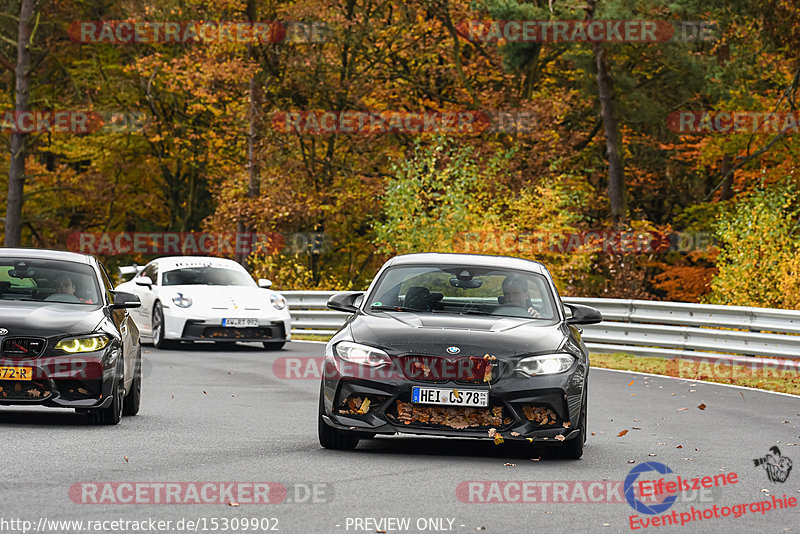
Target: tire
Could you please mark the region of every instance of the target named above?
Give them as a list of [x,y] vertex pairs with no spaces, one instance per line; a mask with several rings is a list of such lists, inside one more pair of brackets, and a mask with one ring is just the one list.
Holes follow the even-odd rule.
[[123,375],[119,372],[112,387],[112,403],[106,408],[89,412],[89,418],[91,423],[99,425],[117,425],[121,420],[123,412],[123,402],[124,404],[123,391],[120,382]]
[[141,390],[141,349],[138,355],[133,380],[131,385],[131,389],[125,397],[123,403],[123,415],[128,416],[133,416],[138,414],[140,406]]
[[320,445],[326,449],[339,450],[352,450],[356,448],[360,439],[359,435],[352,432],[341,431],[328,426],[325,422],[322,417],[324,413],[324,406],[322,389],[321,387],[320,394],[318,421],[318,437]]
[[265,350],[278,350],[282,349],[286,342],[285,341],[281,341],[279,342],[262,342]]
[[585,396],[581,408],[581,413],[579,426],[580,434],[575,438],[570,440],[563,445],[561,451],[563,457],[569,459],[580,459],[583,454],[584,445],[586,441],[587,431],[587,401]]
[[152,325],[152,336],[153,344],[156,348],[166,350],[177,348],[178,343],[172,340],[165,339],[165,329],[163,309],[160,303],[156,302],[153,309],[151,325]]

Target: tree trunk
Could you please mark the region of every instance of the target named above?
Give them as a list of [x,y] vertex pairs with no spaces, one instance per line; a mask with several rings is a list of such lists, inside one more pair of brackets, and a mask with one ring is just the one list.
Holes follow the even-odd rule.
[[[258,151],[261,134],[261,77],[257,71],[249,79],[249,118],[248,141],[248,198],[252,203],[260,195],[260,164],[258,160]],[[247,17],[249,21],[256,22],[257,16],[255,0],[247,0]],[[249,222],[240,219],[237,225],[237,233],[253,233],[255,230]],[[251,43],[248,47],[248,54],[250,58],[256,58],[256,47]],[[237,252],[239,264],[245,265],[247,258],[247,254]]]
[[[25,173],[26,144],[27,136],[24,132],[15,131],[11,134],[9,178],[5,227],[4,245],[8,247],[21,246],[22,210]],[[15,72],[15,111],[17,115],[28,111],[28,104],[30,88],[30,70],[31,56],[29,47],[32,31],[31,21],[34,9],[35,0],[22,0],[19,19],[17,47],[17,62]]]
[[[606,154],[609,163],[608,174],[608,193],[612,215],[615,221],[619,222],[627,216],[627,208],[624,169],[620,148],[621,141],[618,122],[615,109],[615,97],[612,80],[610,75],[606,49],[601,42],[594,42],[593,47],[597,70],[597,77],[598,93],[606,142]],[[587,10],[587,21],[592,21],[597,0],[589,0]]]

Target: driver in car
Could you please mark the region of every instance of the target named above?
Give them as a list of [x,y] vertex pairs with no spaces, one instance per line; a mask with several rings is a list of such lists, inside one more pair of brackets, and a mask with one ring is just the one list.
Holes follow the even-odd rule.
[[541,318],[540,314],[533,306],[530,297],[527,285],[527,281],[521,276],[513,274],[505,278],[502,285],[503,293],[503,299],[502,304],[505,305],[517,306],[525,308],[530,316],[534,318]]

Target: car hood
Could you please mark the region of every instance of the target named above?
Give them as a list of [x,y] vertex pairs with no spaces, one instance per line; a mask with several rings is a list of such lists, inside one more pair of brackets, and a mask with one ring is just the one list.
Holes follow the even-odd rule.
[[163,286],[163,292],[171,298],[179,293],[189,297],[194,301],[192,307],[199,307],[210,310],[271,310],[270,299],[271,291],[256,287],[233,286],[189,285]]
[[[422,354],[448,356],[482,356],[488,353],[497,357],[507,357],[557,350],[563,343],[568,335],[567,327],[563,322],[524,318],[401,312],[379,312],[374,315],[360,313],[350,322],[350,331],[354,341],[382,348],[391,354]],[[447,349],[454,346],[460,349],[456,355],[448,353]]]
[[0,328],[7,329],[9,336],[23,335],[31,335],[46,336],[60,334],[79,334],[93,332],[98,324],[103,320],[104,316],[103,310],[92,306],[60,303],[41,303],[21,301],[0,301]]

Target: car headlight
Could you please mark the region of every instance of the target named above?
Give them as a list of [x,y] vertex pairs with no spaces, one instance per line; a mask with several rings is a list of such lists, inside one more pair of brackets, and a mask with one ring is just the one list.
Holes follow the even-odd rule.
[[177,306],[181,308],[187,308],[191,306],[193,302],[191,298],[182,294],[183,293],[178,293],[176,297],[173,297],[172,302]]
[[365,345],[344,341],[339,343],[335,347],[335,352],[339,358],[347,362],[370,366],[371,367],[379,367],[387,364],[391,364],[391,360],[387,353],[379,349]]
[[575,359],[571,354],[550,354],[524,358],[519,361],[515,369],[530,376],[561,373],[568,370],[572,365]]
[[66,338],[61,340],[55,345],[55,349],[69,353],[92,352],[103,349],[109,343],[109,337],[105,335],[95,335],[91,336]]
[[271,295],[270,300],[271,304],[274,308],[278,310],[282,310],[286,308],[286,302],[285,298],[281,295],[276,293]]

